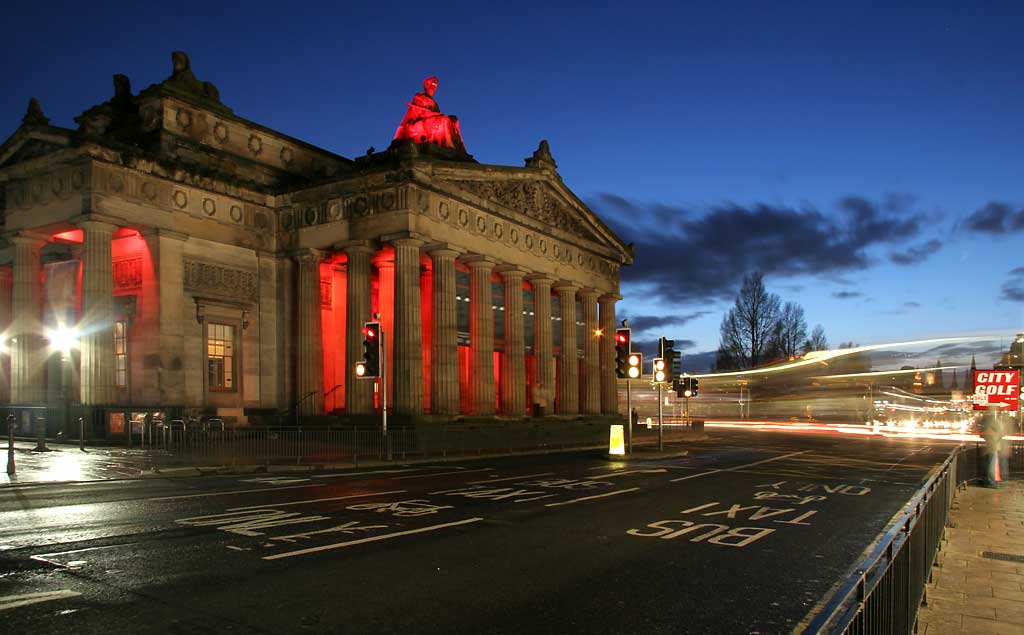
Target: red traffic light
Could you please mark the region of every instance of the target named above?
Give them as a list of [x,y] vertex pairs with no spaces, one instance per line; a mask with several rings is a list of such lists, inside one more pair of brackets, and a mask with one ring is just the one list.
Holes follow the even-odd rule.
[[623,344],[625,344],[628,340],[628,339],[625,334],[621,333],[617,333],[616,338],[618,343]]
[[372,328],[365,328],[364,331],[365,336],[369,338],[375,338],[377,334],[376,329]]

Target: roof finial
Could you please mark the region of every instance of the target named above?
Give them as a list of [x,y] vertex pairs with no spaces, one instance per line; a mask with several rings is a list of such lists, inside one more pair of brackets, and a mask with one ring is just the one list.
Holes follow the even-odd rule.
[[22,124],[26,126],[44,126],[49,124],[49,119],[43,114],[40,103],[37,98],[34,97],[29,100],[27,111],[22,120]]
[[557,168],[557,164],[553,158],[549,148],[549,144],[547,140],[541,140],[537,149],[530,158],[525,159],[525,163],[526,167],[549,167],[553,169]]

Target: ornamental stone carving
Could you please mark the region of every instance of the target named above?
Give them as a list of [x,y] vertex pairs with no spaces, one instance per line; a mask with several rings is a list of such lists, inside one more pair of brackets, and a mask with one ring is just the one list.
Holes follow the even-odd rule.
[[113,272],[113,282],[115,291],[122,291],[138,289],[142,287],[142,276],[141,257],[134,257],[124,259],[114,260],[112,264]]
[[258,296],[257,274],[253,271],[193,260],[188,259],[184,260],[184,278],[183,285],[186,290],[203,296],[237,301],[250,302],[255,302]]
[[467,181],[452,181],[452,183],[482,198],[496,202],[505,207],[522,213],[549,226],[563,230],[593,241],[598,239],[581,223],[577,212],[560,201],[538,182],[513,182]]

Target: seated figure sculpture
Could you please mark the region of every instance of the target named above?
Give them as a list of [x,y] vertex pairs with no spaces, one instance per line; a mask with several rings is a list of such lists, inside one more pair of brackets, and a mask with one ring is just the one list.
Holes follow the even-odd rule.
[[442,114],[433,96],[438,86],[438,80],[435,75],[423,80],[424,92],[416,93],[411,103],[407,103],[408,109],[394,136],[394,142],[409,140],[415,143],[432,143],[447,148],[453,149],[461,153],[466,153],[458,120],[455,116]]

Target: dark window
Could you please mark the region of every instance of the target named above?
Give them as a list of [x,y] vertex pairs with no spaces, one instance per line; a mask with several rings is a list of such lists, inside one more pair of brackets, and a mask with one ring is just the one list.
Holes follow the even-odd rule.
[[127,325],[126,321],[115,321],[114,326],[115,378],[115,385],[120,388],[126,388],[128,375],[127,364],[128,359],[127,352]]

